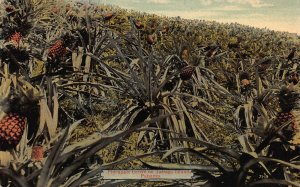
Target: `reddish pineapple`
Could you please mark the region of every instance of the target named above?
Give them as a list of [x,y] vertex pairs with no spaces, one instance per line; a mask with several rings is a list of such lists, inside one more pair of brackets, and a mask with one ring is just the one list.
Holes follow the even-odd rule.
[[64,46],[64,41],[60,39],[61,40],[56,41],[52,47],[50,47],[50,49],[48,51],[48,55],[49,57],[54,59],[63,57],[64,56],[65,56],[67,51],[65,45]]
[[20,141],[24,132],[25,127],[27,119],[26,118],[26,117],[20,114],[14,113],[8,113],[1,119],[0,124],[0,149],[2,150],[11,149],[18,145],[18,144]]
[[22,38],[22,34],[20,32],[16,32],[10,36],[9,40],[15,44],[15,45],[19,46],[19,44]]
[[32,149],[31,160],[37,162],[42,161],[44,157],[44,148],[42,146],[36,145],[32,147]]

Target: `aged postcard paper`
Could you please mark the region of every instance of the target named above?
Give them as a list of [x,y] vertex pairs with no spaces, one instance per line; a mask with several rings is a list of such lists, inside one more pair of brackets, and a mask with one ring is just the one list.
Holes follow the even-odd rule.
[[294,0],[89,0],[1,0],[0,10],[0,187],[38,187],[149,186],[195,186],[218,187],[268,186],[300,186],[300,150],[299,101],[300,24],[300,0]]

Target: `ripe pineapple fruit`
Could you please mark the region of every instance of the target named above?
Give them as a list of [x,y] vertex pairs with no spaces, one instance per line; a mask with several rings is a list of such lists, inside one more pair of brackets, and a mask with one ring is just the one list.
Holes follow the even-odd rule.
[[[67,47],[71,47],[73,45],[71,44],[76,44],[77,40],[75,39],[77,38],[72,35],[67,33],[68,34],[65,34],[52,45],[48,50],[48,58],[49,56],[52,60],[56,60],[59,59],[63,57],[67,54]],[[78,31],[81,35],[82,34],[83,39],[84,39],[85,41],[87,36],[84,35],[88,34],[83,29]],[[85,42],[87,42],[86,40]]]
[[247,95],[251,89],[250,76],[247,72],[243,72],[240,76],[241,84],[241,93],[245,95]]
[[295,107],[296,104],[298,100],[299,95],[292,90],[289,90],[288,88],[284,88],[280,91],[279,96],[279,103],[281,110],[282,111],[278,113],[274,122],[275,127],[280,127],[288,123],[288,125],[282,129],[282,135],[284,139],[284,140],[289,141],[295,135],[295,131],[298,125],[295,119],[295,117],[292,111]]
[[1,150],[5,150],[13,148],[19,143],[21,139],[25,128],[26,122],[27,120],[25,116],[17,114],[18,113],[9,113],[5,115],[1,121],[0,119],[0,148]]
[[31,160],[36,162],[41,161],[43,160],[44,154],[44,150],[43,146],[37,145],[33,146],[32,149]]
[[9,40],[15,44],[17,46],[19,46],[19,44],[22,38],[22,34],[19,32],[15,32],[15,33],[11,35]]
[[157,40],[157,38],[155,34],[149,34],[146,36],[146,40],[149,45],[153,45]]
[[55,59],[65,56],[65,55],[67,51],[65,46],[65,42],[61,39],[57,41],[56,41],[52,47],[51,46],[48,52],[48,56],[53,59]]

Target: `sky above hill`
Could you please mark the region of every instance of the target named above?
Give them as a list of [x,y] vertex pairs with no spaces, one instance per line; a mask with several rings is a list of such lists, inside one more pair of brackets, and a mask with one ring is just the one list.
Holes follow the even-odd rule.
[[117,5],[122,8],[131,9],[144,12],[153,13],[160,15],[175,16],[179,16],[183,18],[213,20],[220,22],[237,22],[242,24],[254,26],[262,28],[266,27],[273,30],[286,31],[300,34],[300,0],[88,0],[91,2]]

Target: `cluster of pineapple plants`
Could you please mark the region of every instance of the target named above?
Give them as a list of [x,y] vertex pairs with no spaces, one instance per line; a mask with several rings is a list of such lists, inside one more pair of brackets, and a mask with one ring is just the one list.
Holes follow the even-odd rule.
[[131,12],[115,7],[89,4],[73,1],[6,0],[1,4],[0,73],[0,185],[5,186],[70,186],[125,185],[129,183],[140,185],[141,181],[115,181],[103,180],[100,175],[102,169],[193,169],[194,179],[190,181],[162,181],[168,185],[181,185],[232,186],[283,185],[300,186],[297,177],[299,170],[299,127],[298,123],[299,79],[298,67],[300,42],[289,34],[254,28],[237,24],[221,24],[212,22],[167,18],[135,12]]

